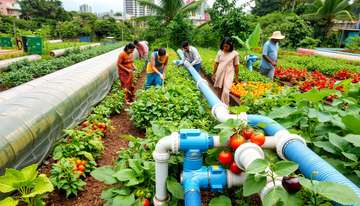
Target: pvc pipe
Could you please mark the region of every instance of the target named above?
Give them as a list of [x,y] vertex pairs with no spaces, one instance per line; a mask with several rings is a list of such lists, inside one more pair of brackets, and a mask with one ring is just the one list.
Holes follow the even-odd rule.
[[287,135],[292,135],[286,130],[281,130],[278,132],[273,136],[266,136],[265,143],[259,147],[263,148],[261,149],[271,149],[275,150],[281,138],[282,138]]
[[329,52],[317,51],[313,54],[316,55],[324,56],[326,57],[338,59],[345,59],[351,61],[360,61],[360,57],[358,56],[348,55],[344,54],[340,54],[328,51]]
[[[74,49],[74,47],[72,47],[68,48],[55,50],[50,51],[49,54],[51,57],[56,58],[64,55],[65,51],[67,50]],[[96,44],[91,44],[87,45],[79,46],[80,49],[84,49],[90,46],[91,47],[97,47],[102,45],[99,43],[94,43]]]
[[246,170],[251,163],[255,160],[260,158],[263,159],[265,157],[262,149],[257,145],[253,143],[249,143],[249,142],[241,145],[237,148],[234,155],[234,159],[237,166],[244,171],[246,171]]
[[303,53],[303,54],[307,53],[313,55],[315,55],[313,54],[317,51],[315,50],[301,48],[297,50],[297,53]]
[[44,42],[54,44],[56,43],[60,43],[64,42],[60,39],[58,40],[49,40]]
[[247,173],[243,172],[239,174],[235,174],[229,170],[226,170],[227,174],[227,188],[238,187],[243,186],[244,183],[246,178],[248,175]]
[[[287,144],[284,149],[286,157],[290,160],[298,164],[299,164],[299,168],[300,172],[306,176],[304,177],[310,178],[313,171],[317,171],[320,173],[313,176],[313,179],[320,181],[326,181],[324,180],[330,181],[341,184],[344,184],[348,186],[360,197],[360,189],[353,183],[329,164],[301,142],[299,141],[294,141]],[[342,204],[336,203],[333,205],[340,205]]]
[[37,61],[41,60],[41,56],[37,54],[32,55],[26,56],[14,58],[0,61],[0,72],[5,72],[9,71],[9,70],[8,66],[12,63],[22,60],[27,59],[29,61]]
[[[342,52],[336,51],[341,49],[337,49],[331,48],[333,49],[329,48],[331,49],[323,48],[317,48],[316,51],[325,52],[327,52],[337,54],[346,55],[358,57],[360,58],[360,54],[352,53]],[[343,48],[342,51],[345,51]]]
[[226,142],[222,144],[220,142],[220,137],[218,136],[213,136],[214,143],[214,147],[212,148],[229,148],[230,146],[230,138],[226,140]]
[[260,123],[265,123],[269,125],[265,126],[264,130],[268,135],[273,136],[279,131],[283,130],[287,130],[284,127],[279,124],[274,120],[268,117],[263,116],[259,115],[247,115],[248,124],[252,126],[254,126]]
[[265,187],[258,193],[262,201],[263,199],[266,195],[271,190],[278,187],[282,187],[282,178],[278,177],[275,178],[275,186],[271,178],[269,176],[267,179],[267,183]]
[[179,144],[179,135],[176,131],[169,136],[163,138],[159,140],[154,151],[153,152],[153,157],[155,161],[155,169],[156,189],[156,193],[153,200],[155,205],[160,205],[164,202],[169,198],[168,195],[166,184],[166,180],[168,176],[168,161],[170,157],[170,154],[168,150],[172,149],[173,153],[177,153],[178,152]]

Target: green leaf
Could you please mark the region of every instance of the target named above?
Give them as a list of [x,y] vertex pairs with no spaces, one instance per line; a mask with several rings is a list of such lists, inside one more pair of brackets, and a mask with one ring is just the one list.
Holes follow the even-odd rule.
[[126,169],[122,170],[114,174],[113,177],[115,177],[120,181],[125,181],[135,179],[137,179],[137,175],[135,171],[132,169]]
[[356,147],[360,147],[360,135],[348,134],[350,135],[346,135],[344,138],[345,140],[351,143]]
[[280,177],[283,177],[290,174],[296,170],[298,170],[297,169],[299,165],[296,163],[289,161],[280,161],[275,164],[274,169],[275,174]]
[[355,134],[360,134],[360,120],[359,120],[353,115],[348,115],[341,117],[342,121],[348,129],[349,129]]
[[137,138],[130,135],[131,136],[127,135],[119,135],[119,137],[127,139],[133,142],[137,142]]
[[236,39],[239,43],[240,44],[245,48],[248,50],[250,50],[250,48],[248,46],[250,45],[246,45],[246,43],[242,41],[239,37],[235,36],[232,36],[232,38]]
[[182,185],[174,178],[167,178],[166,181],[167,185],[167,189],[177,198],[180,199],[184,199],[184,193],[183,189],[184,190]]
[[274,109],[274,110],[269,113],[268,117],[274,119],[279,118],[283,118],[287,117],[292,114],[298,112],[299,112],[298,108],[295,107],[283,106],[282,107]]
[[[280,205],[302,206],[303,204],[300,193],[298,192],[294,194],[291,194],[285,191],[286,190],[282,187],[278,187],[274,189],[271,190],[274,190],[271,195],[272,196],[268,197],[269,201],[274,202],[274,200],[279,200],[281,201],[277,204],[276,205],[278,206],[280,202],[282,204]],[[267,206],[272,206],[266,202],[268,201],[264,199],[268,195],[266,195],[263,200],[264,203],[263,204]],[[276,199],[277,198],[279,199]]]
[[360,198],[349,186],[328,181],[321,181],[315,186],[316,188],[317,193],[324,197],[344,205],[356,204],[360,203]]
[[58,146],[54,149],[53,154],[53,158],[54,160],[58,160],[58,159],[62,158],[63,154],[62,155],[63,150],[62,152],[62,147],[60,146]]
[[359,161],[358,160],[357,156],[353,154],[344,152],[341,153],[347,158],[355,162]]
[[134,203],[135,202],[135,198],[134,193],[131,194],[127,196],[119,195],[118,195],[115,197],[113,202],[113,206],[126,205],[130,205]]
[[263,159],[259,158],[255,160],[248,166],[248,167],[246,171],[246,173],[253,174],[260,172],[266,171],[265,170],[268,165],[267,166],[267,161]]
[[11,197],[8,197],[4,199],[5,200],[0,201],[0,205],[9,206],[16,206],[18,204],[19,200],[15,200]]
[[108,200],[112,199],[113,195],[114,196],[116,195],[112,192],[115,190],[119,188],[117,187],[112,187],[110,188],[104,188],[101,195],[101,199]]
[[308,117],[311,118],[317,118],[319,122],[324,122],[331,121],[333,117],[330,112],[324,111],[319,111],[313,108],[310,108],[309,110]]
[[10,192],[14,190],[17,190],[18,188],[16,184],[18,182],[11,176],[3,176],[1,177],[0,178],[0,191],[4,193]]
[[153,124],[152,125],[152,129],[154,134],[160,137],[164,137],[170,135],[170,132],[167,131],[166,128],[162,127],[161,125]]
[[94,177],[94,178],[107,184],[114,184],[119,182],[113,175],[117,172],[110,166],[104,166],[99,168],[98,168],[91,172],[90,175]]
[[130,169],[131,168],[139,175],[141,175],[143,173],[143,169],[140,164],[141,164],[140,160],[138,159],[130,159],[129,162]]
[[243,190],[243,195],[245,196],[249,196],[260,191],[266,186],[267,182],[267,177],[261,177],[259,181],[256,181],[255,179],[255,175],[253,174],[249,174],[246,178],[244,183]]
[[210,201],[209,206],[230,206],[232,205],[231,200],[229,197],[223,195],[219,195],[221,196],[214,198]]
[[27,195],[26,195],[21,196],[25,198],[28,197],[35,197],[37,195],[43,194],[47,192],[52,192],[54,189],[54,187],[50,181],[47,177],[40,177],[40,176],[36,178],[35,183],[36,181],[35,187],[34,187],[32,192],[31,193]]
[[319,182],[315,180],[313,180],[314,186],[312,185],[310,180],[303,177],[300,177],[299,180],[300,184],[304,187],[309,189],[315,191],[315,187]]
[[82,151],[77,154],[79,155],[83,155],[88,159],[91,161],[95,160],[94,159],[91,153],[84,151]]
[[294,94],[290,95],[293,96],[296,101],[300,101],[301,99],[305,99],[315,104],[320,101],[324,98],[328,96],[333,93],[333,90],[327,89],[321,89],[321,92],[319,92],[317,88],[313,88],[307,92],[300,94]]
[[239,115],[239,114],[243,112],[247,112],[249,109],[249,108],[243,105],[241,105],[237,107],[229,107],[228,109],[235,114]]
[[258,46],[259,40],[260,42],[261,28],[259,23],[258,23],[255,28],[251,35],[250,36],[247,40],[246,42],[247,42],[249,47],[252,48],[257,48]]
[[222,144],[224,143],[235,133],[233,129],[231,128],[225,128],[221,131],[220,136],[220,143]]
[[331,143],[343,152],[347,151],[350,147],[350,146],[349,142],[345,140],[341,137],[333,133],[329,133],[329,139],[330,143]]
[[323,148],[324,150],[333,154],[339,154],[339,152],[335,149],[337,149],[334,145],[329,142],[317,141],[318,142],[314,142],[314,144],[316,147]]

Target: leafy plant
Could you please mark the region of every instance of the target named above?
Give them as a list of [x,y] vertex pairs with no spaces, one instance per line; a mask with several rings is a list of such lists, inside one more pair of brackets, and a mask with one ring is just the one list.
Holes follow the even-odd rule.
[[0,202],[1,205],[6,205],[13,206],[17,205],[21,201],[25,202],[29,205],[42,206],[43,204],[42,199],[48,197],[44,193],[53,191],[54,187],[50,181],[45,174],[41,174],[37,177],[38,173],[36,170],[38,165],[34,164],[27,167],[19,171],[12,169],[7,168],[4,176],[0,177],[0,191],[4,193],[11,192],[15,190],[18,190],[22,196],[13,198],[12,197],[8,197],[1,201]]

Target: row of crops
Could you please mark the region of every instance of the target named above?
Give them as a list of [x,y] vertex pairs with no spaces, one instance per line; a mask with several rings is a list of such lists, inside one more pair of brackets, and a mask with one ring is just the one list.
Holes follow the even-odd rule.
[[9,65],[10,72],[4,73],[0,73],[0,84],[4,85],[7,88],[13,87],[24,83],[45,75],[56,71],[70,66],[76,63],[80,62],[116,49],[125,45],[125,43],[116,43],[118,44],[109,45],[98,47],[89,47],[83,50],[78,47],[71,49],[65,51],[64,56],[55,59],[40,61],[42,62],[31,62],[27,60],[27,59],[15,62]]

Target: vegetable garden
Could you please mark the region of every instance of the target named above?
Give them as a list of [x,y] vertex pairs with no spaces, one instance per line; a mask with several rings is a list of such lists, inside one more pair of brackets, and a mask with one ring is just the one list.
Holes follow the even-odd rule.
[[[63,131],[66,135],[53,146],[52,155],[48,156],[37,172],[34,164],[20,171],[7,169],[4,177],[0,177],[0,191],[6,193],[17,189],[18,192],[3,200],[0,204],[17,205],[19,200],[31,205],[152,205],[158,191],[156,177],[158,163],[153,153],[159,150],[157,144],[175,133],[196,135],[201,132],[214,139],[213,145],[201,150],[201,166],[220,172],[215,168],[226,169],[226,174],[233,176],[233,183],[229,179],[221,190],[212,188],[215,192],[205,191],[201,192],[201,204],[213,206],[223,205],[330,205],[332,200],[342,204],[360,204],[360,199],[349,186],[331,181],[317,181],[322,171],[312,170],[303,175],[301,163],[284,160],[267,142],[269,138],[277,138],[276,134],[268,134],[268,128],[279,124],[293,135],[301,136],[309,149],[324,160],[355,185],[360,186],[359,150],[360,131],[359,78],[360,70],[357,62],[348,62],[344,60],[332,60],[322,57],[283,52],[276,68],[276,82],[271,82],[257,71],[259,61],[254,64],[255,71],[250,71],[239,65],[239,83],[231,88],[233,107],[229,107],[232,117],[225,122],[218,121],[212,113],[214,109],[204,97],[193,77],[185,67],[177,68],[169,62],[180,59],[172,49],[166,49],[170,56],[164,87],[153,87],[145,91],[143,89],[146,74],[144,61],[138,60],[134,63],[139,70],[135,75],[137,92],[136,101],[129,106],[125,106],[124,92],[118,80],[113,84],[109,93],[92,110],[86,120]],[[64,57],[35,63],[24,61],[12,64],[10,72],[0,75],[1,84],[7,87],[15,86],[74,64],[118,48],[123,45],[118,44],[111,46],[68,51]],[[184,202],[187,192],[183,190],[187,185],[187,152],[174,152],[173,148],[168,160],[168,175],[164,183],[166,191],[171,199],[162,205],[192,205]],[[202,61],[201,77],[210,81],[217,51],[198,48]],[[251,164],[239,163],[242,158],[237,153],[246,144],[258,148],[262,147],[263,157],[255,158]],[[256,115],[261,115],[272,119],[272,121],[253,124],[251,118]],[[240,117],[245,111],[248,115],[247,121],[243,121]],[[263,194],[263,188],[268,185],[280,187],[271,187]],[[252,50],[255,55],[260,56],[259,50]],[[246,52],[239,50],[240,56],[244,56]],[[180,142],[185,141],[181,135]],[[210,84],[210,90],[215,91]],[[181,145],[179,151],[184,151]]]

